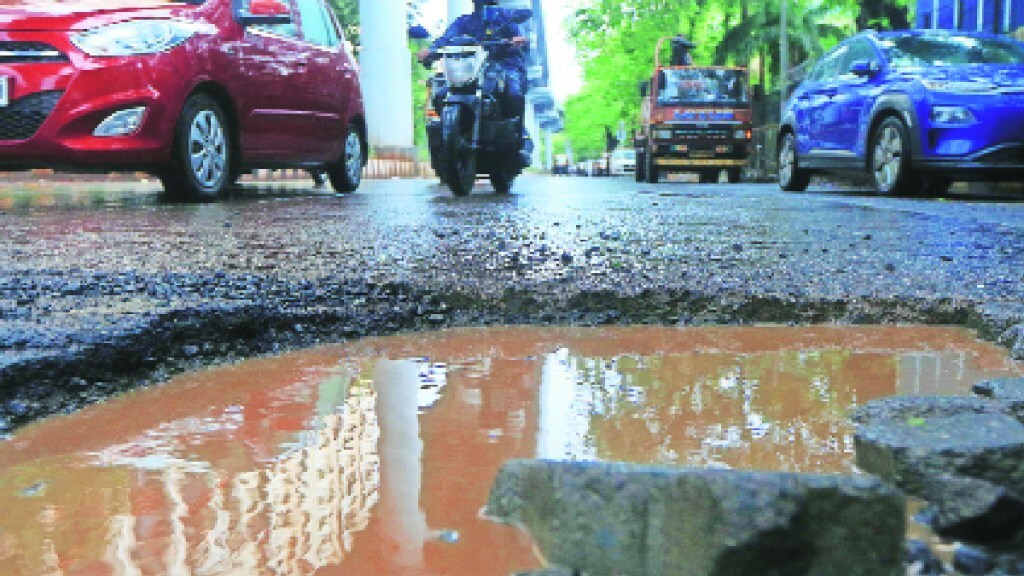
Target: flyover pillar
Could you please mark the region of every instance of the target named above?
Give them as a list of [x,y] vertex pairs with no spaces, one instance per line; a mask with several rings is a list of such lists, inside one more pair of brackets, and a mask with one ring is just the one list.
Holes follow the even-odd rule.
[[414,154],[412,84],[412,65],[407,32],[407,0],[360,0],[361,38],[360,72],[370,147],[379,155],[393,155],[408,156]]

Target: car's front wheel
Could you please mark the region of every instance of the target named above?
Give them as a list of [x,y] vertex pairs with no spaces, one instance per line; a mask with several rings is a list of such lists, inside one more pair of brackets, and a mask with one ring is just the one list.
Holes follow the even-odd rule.
[[809,172],[800,168],[796,152],[796,138],[792,132],[786,132],[779,145],[778,162],[778,169],[779,183],[782,190],[789,192],[804,192],[809,185],[811,177]]
[[356,191],[361,183],[363,170],[366,163],[366,149],[361,135],[356,125],[352,124],[348,128],[343,151],[340,160],[328,166],[327,173],[332,186],[337,192],[345,194]]
[[870,171],[877,193],[885,195],[893,195],[908,196],[920,193],[922,188],[920,179],[911,166],[910,144],[907,130],[902,121],[895,117],[884,119],[874,132],[870,148]]
[[187,100],[178,121],[174,137],[172,161],[160,176],[166,192],[173,197],[195,201],[210,201],[220,196],[233,183],[231,131],[222,108],[211,96],[196,93]]

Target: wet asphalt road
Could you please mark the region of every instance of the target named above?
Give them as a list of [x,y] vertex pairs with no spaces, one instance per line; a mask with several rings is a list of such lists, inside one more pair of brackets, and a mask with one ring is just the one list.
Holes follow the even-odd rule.
[[896,323],[963,324],[1024,354],[1012,327],[1024,322],[1024,203],[1015,198],[934,200],[879,198],[852,190],[783,194],[773,185],[636,184],[631,180],[526,176],[508,196],[496,195],[483,183],[471,197],[455,198],[432,181],[368,181],[355,195],[339,196],[300,185],[247,187],[222,203],[199,205],[165,204],[152,185],[3,186],[0,204],[0,430],[198,366],[297,347],[401,331],[478,324],[578,324]]

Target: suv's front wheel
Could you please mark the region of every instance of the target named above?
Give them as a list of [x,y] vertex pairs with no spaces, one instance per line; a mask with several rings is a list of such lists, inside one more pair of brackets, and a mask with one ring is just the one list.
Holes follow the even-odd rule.
[[186,101],[178,121],[174,137],[172,163],[159,175],[168,195],[187,200],[213,200],[220,196],[232,183],[232,136],[224,112],[216,100],[205,94],[195,94]]
[[910,143],[906,126],[897,117],[888,117],[875,129],[870,146],[870,173],[878,194],[906,196],[915,195],[922,191],[921,181],[911,165]]

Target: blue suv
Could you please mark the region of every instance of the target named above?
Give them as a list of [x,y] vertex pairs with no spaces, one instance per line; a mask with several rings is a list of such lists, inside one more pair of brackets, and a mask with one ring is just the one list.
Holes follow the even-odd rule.
[[1024,180],[1024,44],[1002,36],[973,32],[921,30],[878,33],[866,32],[847,39],[824,56],[795,91],[785,109],[779,133],[779,182],[785,191],[804,191],[814,174],[830,172],[869,174],[879,194],[908,195],[945,193],[953,180]]

